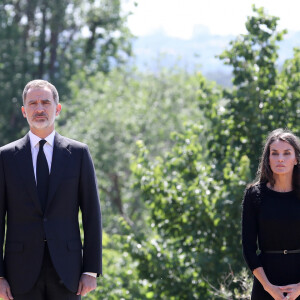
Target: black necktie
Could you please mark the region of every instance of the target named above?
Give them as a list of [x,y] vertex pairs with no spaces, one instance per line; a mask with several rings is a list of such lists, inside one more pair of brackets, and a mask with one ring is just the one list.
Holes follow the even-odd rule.
[[49,170],[47,160],[44,152],[43,147],[46,142],[46,140],[40,140],[39,145],[39,150],[37,158],[36,172],[37,184],[38,195],[42,208],[43,212],[45,210],[48,192],[49,172]]

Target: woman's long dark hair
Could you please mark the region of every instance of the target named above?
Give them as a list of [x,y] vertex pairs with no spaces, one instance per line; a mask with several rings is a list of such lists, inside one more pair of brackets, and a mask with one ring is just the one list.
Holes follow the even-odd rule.
[[270,145],[277,140],[286,142],[291,145],[294,149],[297,163],[294,167],[293,171],[292,182],[293,190],[295,190],[298,197],[300,200],[300,141],[298,137],[288,130],[279,128],[271,132],[268,136],[266,140],[265,144],[258,169],[256,178],[255,183],[265,183],[269,182],[272,187],[274,186],[275,182],[272,171],[269,164],[270,149]]

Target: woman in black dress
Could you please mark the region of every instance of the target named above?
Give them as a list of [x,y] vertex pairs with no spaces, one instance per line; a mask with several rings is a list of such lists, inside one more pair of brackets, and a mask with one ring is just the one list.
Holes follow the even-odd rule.
[[242,225],[242,236],[243,252],[246,262],[254,275],[254,279],[251,300],[273,299],[277,300],[287,299],[291,300],[300,299],[300,140],[288,130],[278,129],[270,133],[265,144],[258,171],[257,181],[249,186],[246,190],[243,202]]

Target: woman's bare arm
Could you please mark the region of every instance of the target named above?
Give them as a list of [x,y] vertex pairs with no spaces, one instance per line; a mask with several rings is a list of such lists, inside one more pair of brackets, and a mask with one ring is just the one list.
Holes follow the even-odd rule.
[[281,300],[285,299],[284,295],[283,293],[287,291],[283,288],[285,287],[278,286],[271,284],[266,275],[263,268],[261,267],[259,267],[253,270],[254,277],[255,276],[259,281],[265,290],[276,300]]

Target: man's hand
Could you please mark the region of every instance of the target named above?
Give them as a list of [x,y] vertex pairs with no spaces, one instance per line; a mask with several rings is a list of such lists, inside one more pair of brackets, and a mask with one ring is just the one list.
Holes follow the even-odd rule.
[[[80,279],[78,288],[77,295],[81,295],[84,296],[89,292],[95,289],[96,289],[97,285],[97,279],[92,276],[86,274],[82,274]],[[9,299],[11,298],[6,298]]]
[[13,298],[13,297],[11,293],[10,287],[8,283],[5,278],[0,278],[0,298],[4,300],[12,300]]

